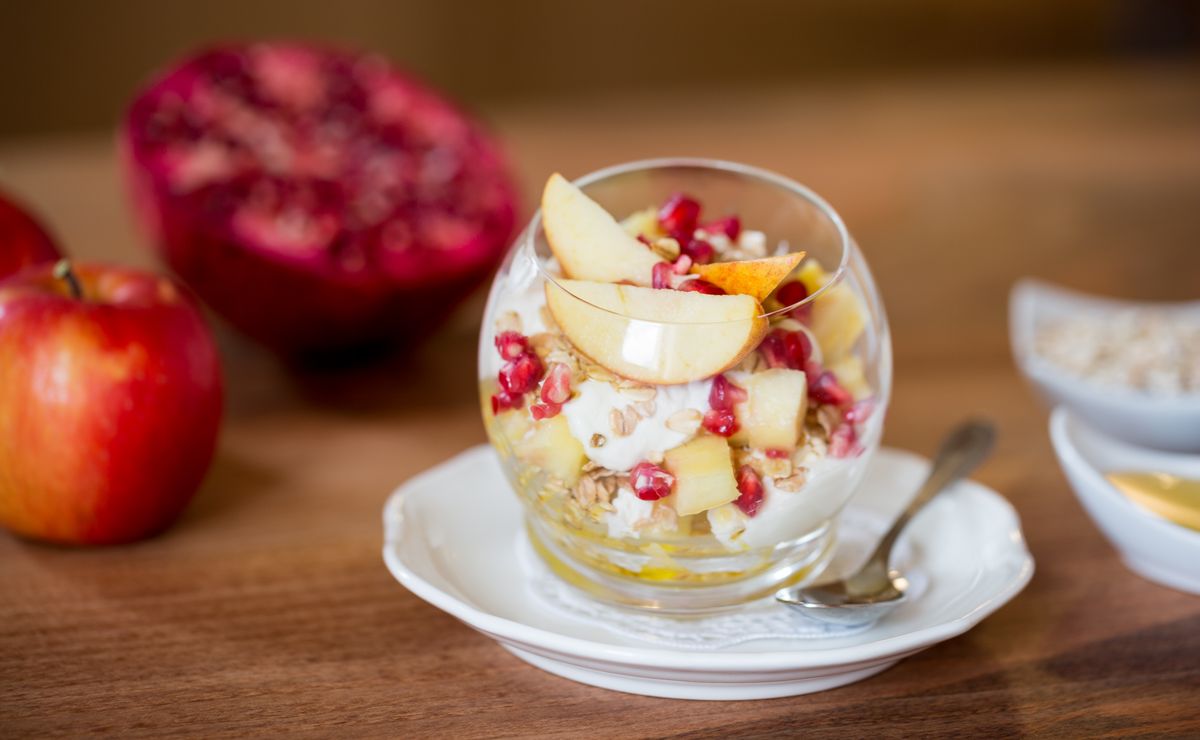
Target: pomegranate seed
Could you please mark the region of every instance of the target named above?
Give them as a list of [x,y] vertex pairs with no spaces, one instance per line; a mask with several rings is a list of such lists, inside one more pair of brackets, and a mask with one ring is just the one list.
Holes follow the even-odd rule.
[[737,487],[740,495],[733,503],[744,513],[750,517],[755,516],[764,498],[764,491],[762,483],[759,477],[749,465],[743,465],[737,472]]
[[692,258],[682,253],[676,260],[673,266],[674,272],[678,275],[682,275],[687,274],[693,264]]
[[722,373],[713,378],[709,396],[709,404],[712,409],[732,411],[737,403],[744,402],[748,396],[746,391],[732,382]]
[[671,287],[670,282],[670,277],[674,271],[672,263],[666,262],[657,262],[652,269],[652,288],[659,289],[667,289]]
[[791,453],[786,450],[773,448],[769,448],[765,450],[766,457],[773,459],[784,459],[790,457]]
[[549,403],[538,403],[531,406],[530,410],[533,420],[541,420],[546,418],[550,418],[559,414],[562,408],[561,404]]
[[501,357],[506,360],[512,360],[529,351],[529,346],[527,337],[515,331],[505,331],[499,333],[495,338],[494,343]]
[[837,406],[845,406],[853,402],[853,398],[838,382],[834,374],[829,371],[823,371],[817,377],[815,381],[810,382],[808,389],[808,396],[819,403]]
[[844,417],[845,421],[854,424],[862,423],[869,419],[874,410],[875,404],[872,399],[865,399],[856,403],[846,411]]
[[[778,288],[776,292],[776,300],[783,306],[792,306],[806,299],[809,295],[807,287],[802,281],[797,280],[786,283]],[[806,323],[811,318],[812,304],[806,304],[793,309],[788,313],[795,318]]]
[[723,234],[733,241],[736,241],[741,231],[740,219],[736,216],[728,216],[705,224],[699,227],[710,235]]
[[862,453],[863,449],[858,442],[857,435],[852,424],[842,424],[834,430],[830,438],[829,451],[831,456],[837,458],[856,457]]
[[501,391],[491,396],[491,403],[493,414],[512,409],[520,409],[523,405],[523,396],[519,394],[514,395]]
[[671,236],[676,238],[682,244],[690,239],[695,229],[700,211],[700,204],[695,200],[682,193],[677,193],[669,198],[658,211],[658,220],[661,227]]
[[660,467],[647,461],[641,461],[634,466],[630,473],[630,482],[633,487],[635,494],[639,499],[650,501],[658,500],[669,495],[674,482],[674,477]]
[[571,370],[565,363],[553,363],[550,367],[545,380],[542,385],[540,396],[542,401],[547,404],[561,405],[570,399],[571,393]]
[[789,331],[782,329],[776,329],[769,333],[760,344],[759,350],[769,367],[774,368],[804,369],[807,365],[812,352],[812,341],[804,331]]
[[676,289],[685,292],[698,292],[711,295],[725,295],[726,293],[723,289],[709,282],[699,278],[696,278],[683,283]]
[[501,368],[498,377],[501,388],[509,394],[522,394],[530,391],[535,388],[543,373],[543,367],[541,361],[535,354],[527,352],[508,362]]
[[713,434],[728,438],[737,432],[739,427],[733,410],[713,409],[705,413],[702,422],[703,428]]
[[715,255],[715,250],[713,246],[707,242],[695,239],[691,239],[681,247],[681,253],[688,256],[697,264],[707,264],[711,263]]
[[638,234],[636,238],[639,241],[644,244],[648,247],[652,246],[651,242],[646,236],[642,234]]

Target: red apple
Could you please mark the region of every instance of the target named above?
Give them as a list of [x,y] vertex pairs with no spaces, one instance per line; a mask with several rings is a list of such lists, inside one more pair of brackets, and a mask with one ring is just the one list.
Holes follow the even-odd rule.
[[57,261],[60,255],[53,240],[42,226],[24,209],[0,192],[0,281],[30,265]]
[[65,544],[107,544],[134,541],[162,530],[181,513],[201,482],[213,456],[222,407],[222,387],[218,354],[211,334],[193,300],[171,279],[141,271],[97,265],[72,267],[66,262],[30,267],[0,284],[0,523],[20,535]]

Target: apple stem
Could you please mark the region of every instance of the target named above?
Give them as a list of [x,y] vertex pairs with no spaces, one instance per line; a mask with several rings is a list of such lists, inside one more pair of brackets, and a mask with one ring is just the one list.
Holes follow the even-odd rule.
[[53,272],[55,278],[64,281],[67,285],[71,295],[75,300],[83,300],[83,294],[82,287],[73,269],[69,259],[61,259],[55,265]]

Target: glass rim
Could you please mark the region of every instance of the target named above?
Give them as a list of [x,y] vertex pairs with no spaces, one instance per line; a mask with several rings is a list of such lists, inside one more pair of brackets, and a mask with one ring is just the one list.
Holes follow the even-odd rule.
[[593,171],[573,180],[573,184],[582,188],[608,178],[645,170],[673,168],[706,169],[732,173],[770,184],[789,192],[809,202],[835,227],[842,256],[835,270],[826,273],[830,276],[821,287],[801,300],[771,311],[764,311],[751,318],[706,322],[687,322],[637,318],[597,305],[573,292],[560,282],[561,278],[549,272],[537,257],[535,246],[536,235],[541,228],[541,206],[535,211],[521,237],[521,250],[528,249],[529,257],[542,277],[573,298],[598,310],[629,320],[666,325],[706,325],[731,324],[756,320],[768,320],[789,314],[799,308],[813,302],[840,282],[848,268],[851,255],[852,240],[841,216],[827,201],[810,188],[788,177],[766,169],[733,161],[699,157],[665,157],[637,160],[616,164]]

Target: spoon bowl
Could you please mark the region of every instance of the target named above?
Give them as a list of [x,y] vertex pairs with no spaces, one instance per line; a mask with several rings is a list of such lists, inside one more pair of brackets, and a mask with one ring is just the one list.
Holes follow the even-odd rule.
[[776,600],[813,619],[842,626],[859,626],[875,622],[905,602],[908,582],[899,572],[888,569],[890,555],[899,535],[912,518],[935,496],[974,470],[989,453],[994,443],[995,429],[986,422],[972,421],[959,426],[945,439],[934,460],[929,475],[912,501],[884,535],[873,553],[856,573],[845,579],[811,586],[785,588],[776,593]]

